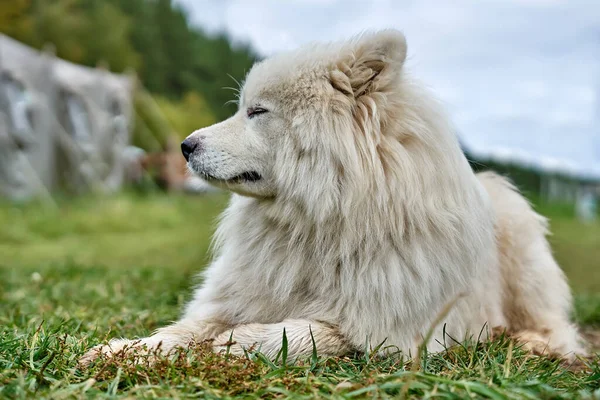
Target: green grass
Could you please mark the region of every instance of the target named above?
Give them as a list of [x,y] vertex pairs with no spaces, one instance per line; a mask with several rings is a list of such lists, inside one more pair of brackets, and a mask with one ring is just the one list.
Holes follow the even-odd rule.
[[[426,355],[413,365],[396,359],[378,360],[365,354],[350,358],[321,359],[317,356],[295,364],[272,363],[255,354],[251,360],[213,355],[201,347],[180,353],[170,362],[164,360],[153,366],[134,365],[127,359],[101,362],[89,370],[80,371],[76,362],[86,349],[109,338],[145,336],[176,318],[191,292],[195,275],[208,261],[207,251],[217,215],[226,203],[225,195],[198,197],[123,194],[112,198],[86,198],[59,202],[58,209],[38,204],[22,206],[0,205],[0,394],[0,398],[174,398],[207,397],[384,398],[408,395],[413,398],[579,398],[600,399],[600,359],[594,356],[578,368],[567,368],[557,361],[528,355],[507,339],[501,337],[487,344],[467,344],[442,354]],[[553,231],[552,244],[576,292],[577,317],[580,322],[595,329],[600,326],[600,224],[581,225],[568,213],[552,207],[541,207],[551,218]]]

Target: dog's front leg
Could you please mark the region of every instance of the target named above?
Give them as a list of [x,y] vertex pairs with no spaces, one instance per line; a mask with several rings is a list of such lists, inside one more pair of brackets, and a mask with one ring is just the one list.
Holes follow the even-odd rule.
[[101,355],[112,357],[116,355],[127,355],[131,354],[140,355],[167,355],[176,348],[185,348],[194,343],[199,343],[212,338],[230,327],[221,323],[212,321],[196,321],[183,319],[171,325],[159,329],[152,335],[148,337],[137,339],[112,339],[108,344],[98,345],[89,350],[79,361],[80,366],[87,366]]
[[217,336],[212,344],[215,352],[227,352],[238,355],[243,355],[245,351],[259,351],[273,360],[282,348],[284,327],[287,341],[287,352],[288,358],[293,359],[311,355],[313,351],[313,340],[319,355],[330,356],[337,356],[346,354],[352,351],[352,347],[344,338],[336,327],[325,323],[298,319],[288,319],[279,323],[269,324],[259,324],[255,323],[240,325]]

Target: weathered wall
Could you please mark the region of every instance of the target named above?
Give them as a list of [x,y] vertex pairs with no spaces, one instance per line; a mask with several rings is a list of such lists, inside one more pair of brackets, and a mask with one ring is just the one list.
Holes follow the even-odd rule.
[[38,52],[8,37],[0,35],[0,196],[18,199],[28,198],[61,189],[77,192],[92,190],[111,191],[119,189],[123,182],[125,164],[124,152],[129,143],[132,121],[132,97],[134,78],[128,76],[112,74],[103,69],[82,67],[54,57],[48,52]]

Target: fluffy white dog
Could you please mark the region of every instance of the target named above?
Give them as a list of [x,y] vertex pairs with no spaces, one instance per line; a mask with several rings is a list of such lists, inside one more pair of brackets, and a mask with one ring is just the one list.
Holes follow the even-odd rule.
[[[546,224],[506,180],[491,173],[474,175],[459,146],[451,125],[434,99],[405,73],[406,40],[400,32],[387,30],[363,35],[342,43],[316,44],[257,63],[248,74],[239,101],[239,111],[227,120],[191,134],[181,145],[191,171],[217,186],[235,192],[217,230],[216,258],[204,273],[204,280],[178,322],[157,331],[154,335],[136,341],[119,339],[91,350],[82,360],[86,364],[101,353],[111,354],[128,348],[142,347],[167,352],[176,347],[211,339],[216,351],[231,345],[230,351],[239,354],[251,347],[273,357],[280,348],[285,327],[290,358],[311,354],[314,340],[319,354],[338,355],[380,345],[382,354],[399,350],[413,356],[429,330],[434,328],[428,349],[439,350],[452,339],[459,340],[479,335],[485,326],[507,328],[534,350],[567,356],[583,352],[577,330],[568,319],[572,303],[569,287],[546,242]],[[449,302],[458,299],[438,324],[436,318]]]

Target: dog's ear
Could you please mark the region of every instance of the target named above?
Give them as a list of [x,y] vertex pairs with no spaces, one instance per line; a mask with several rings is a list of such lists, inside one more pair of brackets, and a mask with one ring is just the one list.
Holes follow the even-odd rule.
[[386,30],[363,35],[355,39],[342,49],[338,60],[330,71],[330,81],[333,87],[346,95],[358,98],[366,94],[384,90],[398,77],[406,57],[407,48],[405,36],[397,30]]

